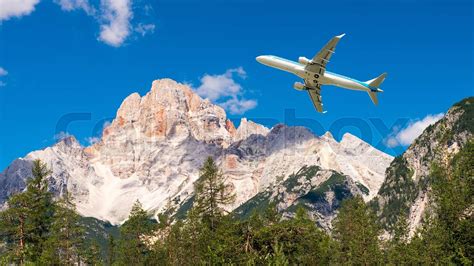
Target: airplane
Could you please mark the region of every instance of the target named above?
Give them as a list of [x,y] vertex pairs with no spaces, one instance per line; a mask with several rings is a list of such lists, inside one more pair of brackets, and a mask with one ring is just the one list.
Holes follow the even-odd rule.
[[342,34],[332,38],[311,60],[305,57],[299,57],[297,62],[292,61],[279,57],[271,55],[265,55],[259,56],[255,59],[262,64],[294,74],[304,80],[304,84],[296,81],[293,86],[297,90],[303,91],[307,90],[316,110],[324,114],[321,93],[321,85],[332,85],[352,90],[364,91],[368,93],[373,103],[376,105],[378,104],[377,93],[384,91],[379,88],[388,73],[384,73],[373,79],[364,82],[331,72],[326,71],[326,65],[331,57],[335,52],[335,48],[340,40],[346,34]]

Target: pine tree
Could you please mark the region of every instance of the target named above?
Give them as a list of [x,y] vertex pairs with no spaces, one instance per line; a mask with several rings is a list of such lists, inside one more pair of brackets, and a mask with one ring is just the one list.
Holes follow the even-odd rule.
[[272,246],[273,254],[269,254],[269,255],[265,257],[268,265],[282,266],[286,266],[289,265],[289,261],[286,256],[284,252],[284,248],[283,245],[282,245],[277,242]]
[[[267,263],[266,258],[281,257],[281,253],[284,254],[285,259],[291,264],[300,265],[309,265],[313,264],[324,265],[329,264],[332,255],[330,251],[332,244],[330,237],[317,227],[314,221],[310,219],[304,207],[298,207],[294,218],[278,220],[265,218],[261,220],[253,215],[250,221],[255,232],[248,236],[251,246],[250,250],[257,254],[255,261],[258,264]],[[281,250],[275,250],[276,246]],[[267,212],[263,214],[267,217],[266,213],[273,213]]]
[[1,238],[6,244],[4,254],[1,255],[4,261],[20,265],[25,263],[26,257],[26,253],[27,237],[29,230],[27,221],[29,212],[29,205],[30,203],[25,193],[19,193],[10,197],[7,203],[8,209],[0,213],[0,234]]
[[230,193],[225,179],[212,158],[213,157],[208,157],[200,171],[200,177],[195,186],[195,203],[196,213],[200,216],[204,223],[208,225],[211,231],[215,231],[219,220],[225,212],[222,206],[232,203],[235,199],[235,195]]
[[107,252],[107,265],[113,265],[115,261],[116,257],[116,245],[114,236],[111,234],[108,235]]
[[380,232],[380,226],[377,224],[375,215],[366,205],[361,197],[357,197],[350,199],[344,201],[338,215],[333,224],[333,233],[337,243],[337,255],[336,257],[337,263],[344,264],[369,265],[377,264],[381,259],[381,252],[379,246],[379,241],[378,237]]
[[49,236],[51,227],[51,221],[54,211],[54,203],[52,199],[52,195],[48,190],[47,177],[50,173],[45,164],[38,160],[34,160],[32,170],[32,178],[28,179],[26,186],[26,191],[13,195],[7,202],[8,209],[1,213],[1,234],[7,243],[7,250],[6,255],[9,261],[20,264],[39,261],[41,255],[45,246],[44,246]]
[[57,202],[52,222],[51,234],[47,242],[47,246],[43,251],[43,260],[49,261],[53,260],[58,261],[63,265],[74,265],[79,259],[80,250],[83,245],[84,239],[84,229],[80,222],[80,216],[75,211],[75,205],[72,196],[66,191],[61,199]]
[[150,243],[148,243],[148,239],[151,235],[153,230],[153,224],[152,224],[148,214],[142,207],[141,203],[137,200],[133,206],[128,219],[120,228],[120,247],[118,256],[120,264],[131,265],[139,265],[143,264],[147,261],[150,254]]
[[409,242],[409,231],[407,219],[403,213],[398,216],[398,220],[395,225],[392,231],[393,236],[387,244],[387,263],[391,265],[405,265],[416,261],[413,261],[413,255],[410,249]]
[[183,243],[183,238],[182,229],[184,225],[183,221],[179,220],[171,226],[171,229],[165,243],[166,249],[166,260],[168,265],[184,265],[183,260],[185,258],[184,254]]
[[28,181],[27,184],[26,196],[28,201],[28,217],[27,221],[29,230],[27,237],[28,244],[28,256],[30,261],[37,261],[41,256],[45,243],[49,236],[54,210],[54,203],[52,198],[52,194],[48,191],[48,182],[47,178],[51,172],[44,163],[39,160],[35,160],[33,163],[32,174],[33,178]]
[[76,263],[77,264],[85,263],[87,265],[102,265],[101,255],[101,251],[100,246],[96,240],[91,240],[85,243],[80,255],[81,260]]
[[196,208],[192,208],[188,213],[188,217],[183,226],[181,230],[181,241],[180,245],[182,245],[183,249],[182,253],[184,256],[183,260],[184,264],[189,265],[195,263],[205,263],[206,259],[206,254],[209,250],[211,235],[210,227],[200,218],[200,213],[198,213]]
[[264,210],[263,215],[264,222],[268,225],[276,224],[277,223],[281,221],[282,217],[278,210],[277,205],[275,202],[271,202]]

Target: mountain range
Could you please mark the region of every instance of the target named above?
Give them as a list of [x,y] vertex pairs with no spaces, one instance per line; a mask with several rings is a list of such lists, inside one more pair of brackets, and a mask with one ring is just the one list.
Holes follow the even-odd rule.
[[40,158],[53,171],[49,179],[49,188],[58,197],[67,190],[74,198],[79,214],[117,225],[125,221],[134,202],[138,200],[152,216],[164,212],[182,219],[193,203],[194,182],[199,179],[199,170],[208,155],[214,158],[229,184],[229,193],[235,193],[236,201],[224,208],[241,217],[248,217],[252,212],[262,210],[272,203],[287,217],[293,216],[297,207],[303,206],[322,228],[329,230],[343,199],[359,195],[373,207],[385,229],[389,231],[400,215],[407,216],[411,235],[430,210],[431,168],[434,163],[449,168],[449,161],[467,142],[472,141],[474,132],[474,97],[466,98],[450,108],[442,119],[427,128],[404,153],[395,158],[376,149],[356,136],[347,133],[337,142],[329,132],[317,137],[308,128],[278,124],[270,128],[242,118],[237,128],[227,117],[224,109],[199,96],[188,86],[169,79],[153,81],[150,91],[144,97],[134,92],[123,101],[113,121],[104,128],[100,140],[85,148],[72,136],[65,137],[52,146],[33,152],[12,162],[0,175],[0,204],[4,206],[9,196],[25,188],[25,181],[30,177],[32,161]]
[[147,211],[155,215],[161,212],[172,210],[175,215],[183,214],[192,204],[194,183],[199,177],[199,168],[209,155],[216,160],[236,197],[235,203],[225,207],[246,216],[253,208],[265,206],[262,202],[278,200],[278,208],[289,215],[296,205],[305,204],[313,209],[313,215],[323,227],[329,228],[341,200],[352,195],[360,195],[367,201],[373,200],[385,180],[385,172],[394,158],[378,150],[357,137],[347,133],[337,142],[329,132],[318,137],[305,127],[291,127],[281,124],[268,128],[243,118],[236,129],[222,108],[199,96],[189,87],[169,79],[153,81],[150,92],[143,96],[133,92],[122,103],[113,121],[104,128],[100,140],[85,148],[72,136],[65,137],[52,146],[42,150],[34,151],[12,162],[0,175],[0,204],[4,204],[10,195],[25,188],[25,181],[31,174],[32,160],[40,159],[48,165],[52,172],[49,180],[50,190],[59,196],[67,190],[75,199],[77,210],[81,215],[119,224],[126,219],[133,203],[138,199]]

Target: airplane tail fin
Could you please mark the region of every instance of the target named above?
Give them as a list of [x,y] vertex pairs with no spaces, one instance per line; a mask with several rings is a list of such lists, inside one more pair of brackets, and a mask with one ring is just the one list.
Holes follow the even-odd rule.
[[378,105],[377,91],[378,92],[382,92],[384,91],[379,88],[385,79],[387,75],[387,73],[384,73],[379,76],[366,82],[370,87],[374,88],[374,91],[369,91],[368,93],[374,105]]

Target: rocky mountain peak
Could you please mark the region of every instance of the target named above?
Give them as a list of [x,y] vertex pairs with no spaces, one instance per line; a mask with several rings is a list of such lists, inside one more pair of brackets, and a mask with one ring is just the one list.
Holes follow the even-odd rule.
[[153,140],[174,138],[183,139],[190,137],[200,140],[221,144],[225,146],[230,142],[236,128],[227,121],[225,112],[221,107],[214,105],[207,100],[204,100],[199,96],[188,86],[169,79],[161,79],[153,81],[151,89],[146,95],[142,97],[138,94],[134,93],[127,97],[122,104],[119,109],[116,117],[113,121],[111,127],[105,129],[103,135],[105,142],[110,142],[117,138],[145,139],[147,138]]
[[334,140],[334,138],[331,132],[329,131],[326,132],[320,137],[328,139],[329,140]]
[[56,147],[63,147],[61,146],[70,147],[77,147],[75,148],[81,147],[80,143],[78,141],[74,136],[70,135],[68,136],[66,136],[58,140],[54,145]]
[[83,148],[76,138],[73,136],[66,136],[57,141],[50,149],[56,152],[70,154],[81,152],[82,153]]
[[348,133],[344,133],[341,139],[340,143],[343,145],[351,145],[357,143],[365,142],[356,136],[352,134],[347,132]]
[[[24,188],[25,181],[31,172],[31,160],[42,159],[53,171],[50,182],[51,189],[58,194],[67,189],[73,194],[80,214],[119,223],[126,219],[131,206],[137,199],[141,201],[145,209],[151,212],[161,212],[170,201],[179,210],[193,196],[193,185],[199,176],[199,169],[206,157],[211,156],[217,160],[237,196],[236,202],[227,208],[233,209],[277,182],[285,180],[305,166],[313,165],[343,173],[354,182],[366,187],[365,199],[369,199],[376,193],[383,177],[383,173],[392,157],[374,149],[369,153],[352,153],[341,144],[330,139],[328,133],[321,139],[305,127],[290,127],[280,124],[271,129],[244,118],[237,129],[227,117],[224,109],[199,96],[188,86],[169,79],[161,79],[153,82],[150,91],[143,96],[133,92],[123,101],[114,120],[104,130],[100,141],[88,147],[81,147],[73,137],[64,139],[55,146],[32,152],[23,159],[16,160],[7,170],[0,174],[0,205],[12,193]],[[341,143],[349,143],[350,139],[346,137]],[[316,175],[314,180],[322,178]],[[357,143],[364,143],[356,138]]]
[[263,136],[267,135],[270,131],[269,129],[264,126],[263,126],[252,121],[245,119],[247,118],[242,118],[240,122],[240,124],[236,132],[235,140],[240,140],[248,138],[250,135],[255,134],[263,135]]

